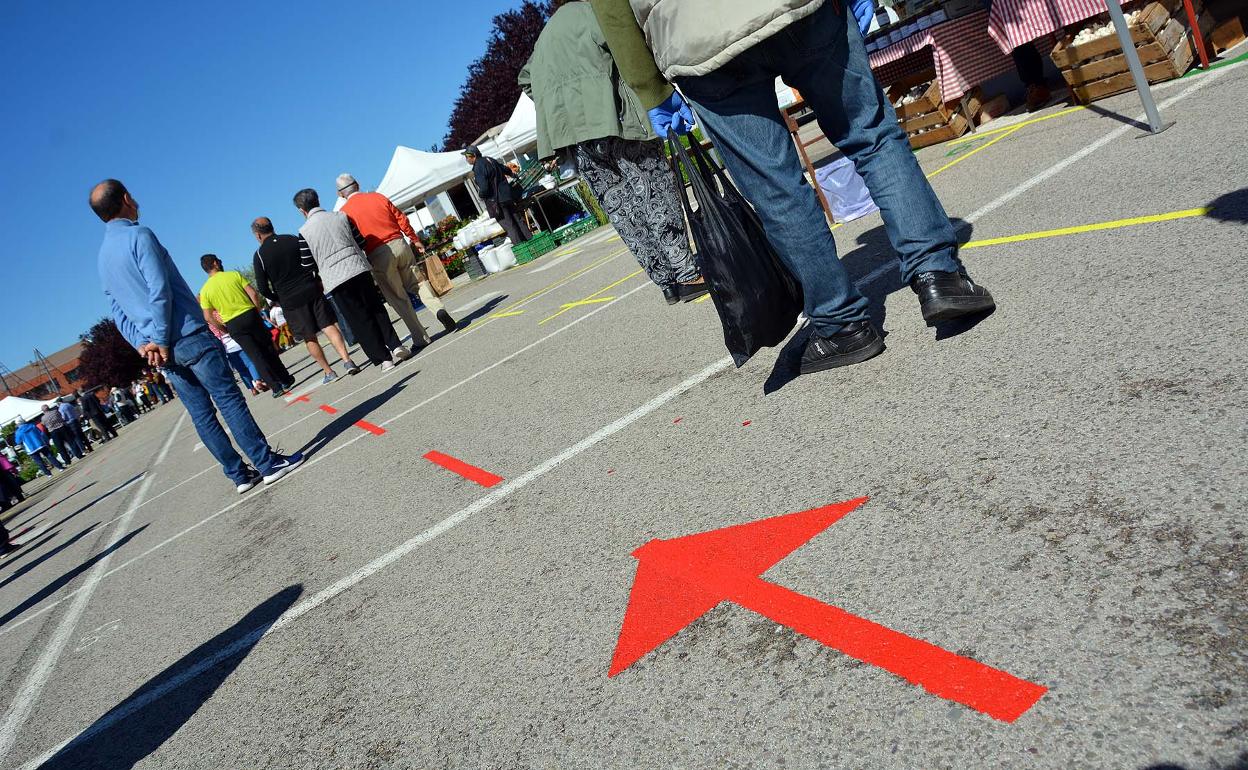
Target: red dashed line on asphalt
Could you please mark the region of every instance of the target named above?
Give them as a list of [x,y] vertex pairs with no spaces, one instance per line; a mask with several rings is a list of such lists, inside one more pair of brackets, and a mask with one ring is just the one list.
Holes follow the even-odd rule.
[[333,415],[338,413],[337,409],[331,406],[325,404],[321,404],[318,408],[323,411],[329,414]]
[[304,394],[294,398],[289,401],[288,404],[297,402],[301,402],[308,403],[309,399],[308,395]]
[[375,435],[381,435],[385,433],[385,429],[370,422],[363,420],[359,420],[354,424],[358,427]]
[[423,455],[425,459],[484,487],[492,487],[504,481],[503,477],[494,474],[437,451],[431,451]]

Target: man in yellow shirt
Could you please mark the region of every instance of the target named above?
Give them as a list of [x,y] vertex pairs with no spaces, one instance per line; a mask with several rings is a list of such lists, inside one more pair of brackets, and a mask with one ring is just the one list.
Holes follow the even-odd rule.
[[[260,314],[262,306],[258,293],[237,271],[225,271],[220,260],[213,253],[201,256],[201,266],[209,276],[200,291],[199,297],[205,320],[211,326],[232,336],[255,365],[261,378],[270,388],[275,398],[283,395],[293,387],[294,379],[280,359],[271,337]],[[213,314],[214,309],[221,322]]]

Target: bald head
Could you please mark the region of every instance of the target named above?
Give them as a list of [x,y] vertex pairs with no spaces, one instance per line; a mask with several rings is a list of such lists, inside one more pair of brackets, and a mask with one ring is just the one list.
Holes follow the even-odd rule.
[[270,219],[266,217],[258,217],[251,223],[251,230],[257,241],[262,242],[275,233],[274,227]]
[[106,179],[95,186],[90,193],[89,202],[92,209],[102,221],[107,222],[122,217],[138,220],[138,205],[130,195],[123,183],[115,179]]
[[350,173],[342,173],[336,179],[336,187],[339,197],[345,198],[360,190],[359,185],[355,178]]

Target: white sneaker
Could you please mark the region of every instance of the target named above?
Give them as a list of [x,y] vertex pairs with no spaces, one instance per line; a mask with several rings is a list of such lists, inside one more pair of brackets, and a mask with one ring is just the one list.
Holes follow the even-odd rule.
[[400,362],[408,359],[411,355],[410,351],[406,348],[401,346],[391,351],[392,356],[395,362]]
[[391,360],[387,360],[381,364],[381,370],[383,373],[388,372],[396,368],[396,364]]

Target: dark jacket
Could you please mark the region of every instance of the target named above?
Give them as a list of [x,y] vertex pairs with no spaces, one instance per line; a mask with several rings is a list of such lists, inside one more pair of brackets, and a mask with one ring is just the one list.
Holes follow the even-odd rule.
[[98,399],[94,393],[87,393],[78,398],[79,405],[84,416],[90,419],[103,416],[104,414],[102,407]]
[[483,199],[500,203],[508,203],[518,199],[516,192],[507,180],[507,176],[514,176],[513,172],[498,160],[488,157],[481,157],[473,165],[474,181]]
[[314,262],[308,263],[301,256],[302,246],[300,237],[287,234],[270,235],[260,246],[253,257],[253,267],[259,292],[264,296],[286,307],[296,307],[308,304],[323,294]]

